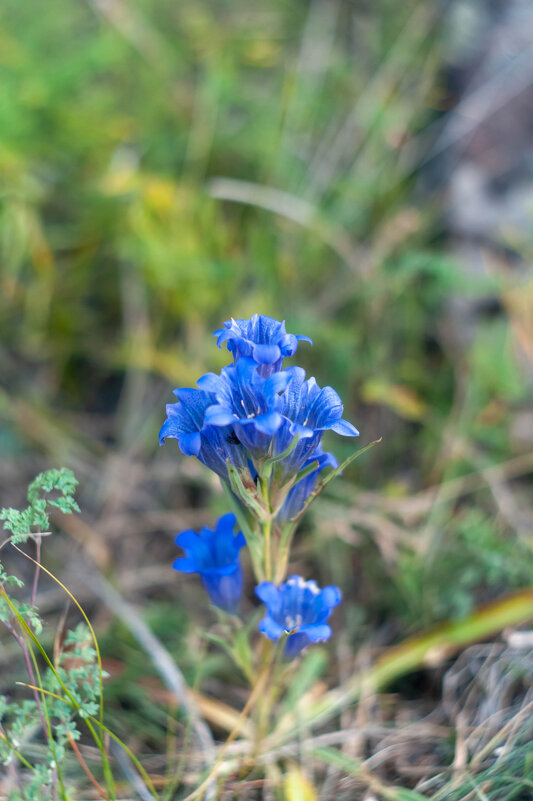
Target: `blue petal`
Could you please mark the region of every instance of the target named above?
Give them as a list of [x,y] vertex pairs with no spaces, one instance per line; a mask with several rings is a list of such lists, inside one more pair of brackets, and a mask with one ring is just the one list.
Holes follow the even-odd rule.
[[283,418],[279,413],[272,411],[256,417],[253,420],[256,428],[262,433],[273,436],[283,423]]
[[298,347],[298,339],[295,335],[291,334],[287,334],[278,340],[278,345],[280,349],[282,357],[288,357],[293,355],[296,351]]
[[180,449],[184,455],[198,456],[201,448],[201,436],[199,432],[194,432],[190,433],[186,433],[179,435],[178,442]]
[[209,554],[209,548],[206,540],[192,530],[187,530],[182,532],[175,537],[175,541],[176,545],[184,550],[187,556],[193,559],[198,569],[205,565],[205,563],[210,561]]
[[198,534],[194,530],[190,529],[181,532],[175,536],[175,543],[180,547],[187,549],[194,546],[200,538]]
[[266,581],[258,585],[255,589],[255,593],[257,596],[270,610],[279,608],[280,604],[278,588],[272,582]]
[[239,538],[233,535],[233,531],[220,533],[218,528],[216,534],[211,544],[211,550],[214,563],[219,570],[237,562],[239,557],[239,552],[242,545]]
[[216,330],[213,335],[217,337],[217,345],[219,349],[220,349],[225,341],[232,336],[230,331],[228,327]]
[[259,631],[264,634],[270,639],[276,641],[283,635],[284,631],[283,627],[278,623],[268,614],[258,625]]
[[359,431],[350,423],[344,419],[340,419],[331,426],[331,430],[343,436],[359,436]]
[[294,374],[288,370],[274,373],[264,382],[263,393],[270,406],[277,396],[285,391],[292,380]]
[[204,423],[205,426],[209,425],[218,426],[218,427],[230,425],[236,420],[235,415],[227,407],[219,405],[212,405],[207,408],[205,412]]
[[242,595],[243,587],[243,578],[242,569],[237,561],[231,571],[217,574],[215,572],[209,573],[202,573],[202,581],[207,592],[212,602],[218,607],[230,613],[236,612],[238,608]]
[[311,642],[315,642],[328,640],[330,638],[332,631],[330,626],[324,623],[316,623],[300,627],[299,633],[305,634]]
[[159,444],[162,445],[164,444],[166,438],[177,438],[182,434],[183,428],[176,420],[171,418],[167,418],[163,424],[160,430],[159,435]]
[[342,594],[339,588],[334,585],[329,585],[321,590],[316,599],[315,606],[317,615],[317,619],[322,620],[327,619],[332,609],[339,605],[342,600]]
[[182,403],[177,406],[181,415],[184,411],[188,414],[192,424],[189,428],[194,427],[199,431],[202,427],[204,414],[206,406],[211,402],[209,394],[200,390],[192,388],[175,389],[174,393]]
[[219,375],[212,372],[208,372],[202,376],[198,379],[197,384],[200,390],[205,391],[216,393],[219,389],[221,380]]
[[299,655],[302,650],[311,643],[305,633],[297,632],[288,636],[285,644],[284,655],[289,658],[293,658]]
[[315,428],[331,428],[334,423],[342,416],[343,408],[342,402],[336,391],[332,388],[327,386],[321,389],[313,400],[312,409],[310,416],[313,422],[311,424]]
[[181,557],[176,559],[173,563],[173,569],[177,571],[190,574],[198,572],[197,566],[195,562],[192,558],[187,558]]
[[234,546],[237,551],[239,551],[244,547],[246,546],[246,539],[244,535],[240,530],[235,537],[234,540]]
[[280,348],[276,345],[254,344],[252,350],[253,359],[259,364],[272,364],[278,361],[281,357]]
[[309,438],[315,435],[315,431],[314,430],[306,426],[301,425],[297,423],[291,423],[291,433],[294,435],[298,435],[300,440],[301,439]]
[[218,521],[216,526],[216,530],[217,534],[227,535],[233,537],[234,528],[236,523],[236,518],[234,514],[230,512],[225,514],[220,517]]
[[308,337],[304,335],[296,335],[296,339],[299,341],[303,341],[313,345],[313,340]]

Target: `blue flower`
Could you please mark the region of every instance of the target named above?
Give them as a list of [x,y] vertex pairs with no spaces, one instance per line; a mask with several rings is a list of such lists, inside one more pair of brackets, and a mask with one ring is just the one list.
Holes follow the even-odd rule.
[[291,376],[287,389],[283,394],[280,412],[285,422],[278,430],[273,447],[274,455],[279,455],[286,450],[297,434],[300,440],[290,454],[278,463],[281,479],[285,480],[301,470],[315,453],[326,430],[331,430],[343,436],[358,436],[359,432],[352,424],[342,418],[343,408],[342,401],[335,390],[328,386],[320,388],[313,377],[305,380],[305,371],[298,367],[290,367],[283,371]]
[[334,455],[328,452],[323,452],[320,444],[316,451],[312,453],[302,467],[304,469],[314,462],[318,462],[316,470],[310,473],[294,485],[289,492],[279,513],[278,519],[282,522],[294,519],[304,507],[306,501],[311,493],[315,488],[318,476],[323,469],[327,467],[338,468],[338,463]]
[[231,512],[219,518],[214,531],[204,526],[198,534],[192,530],[187,530],[177,535],[175,541],[185,552],[186,556],[175,560],[173,566],[175,570],[186,573],[198,573],[213,604],[231,614],[237,610],[242,595],[243,577],[239,553],[246,543],[244,536],[240,530],[235,536],[234,529],[236,518]]
[[206,409],[216,402],[216,397],[211,393],[192,388],[173,390],[180,402],[166,405],[167,418],[159,433],[159,443],[163,445],[166,438],[174,438],[178,440],[178,444],[183,454],[194,456],[224,479],[228,481],[227,468],[227,460],[238,469],[247,469],[247,456],[245,450],[236,437],[232,426],[204,426],[204,418]]
[[298,367],[291,367],[266,377],[260,374],[259,367],[251,358],[243,357],[233,366],[223,368],[220,376],[209,372],[198,381],[198,386],[215,397],[217,402],[205,409],[204,425],[225,427],[232,426],[238,441],[245,446],[256,463],[269,457],[281,455],[290,445],[296,435],[300,438],[292,452],[278,463],[278,475],[285,481],[301,469],[320,444],[324,431],[331,430],[344,436],[357,436],[358,432],[353,425],[342,419],[343,406],[338,394],[330,387],[320,388],[313,377],[305,381],[305,371]]
[[296,352],[299,341],[313,342],[307,336],[287,334],[284,323],[262,314],[255,314],[249,319],[232,319],[223,323],[224,327],[214,332],[219,349],[225,341],[228,349],[233,355],[235,363],[242,357],[252,357],[257,364],[261,365],[260,370],[261,374],[266,376],[281,369],[283,358],[291,356]]
[[219,427],[232,426],[237,438],[249,451],[252,456],[259,459],[267,456],[273,436],[283,424],[283,418],[279,411],[282,404],[281,394],[285,391],[292,376],[288,371],[276,372],[267,377],[260,374],[258,365],[253,359],[244,357],[239,359],[236,365],[223,368],[220,376],[210,372],[201,377],[197,383],[201,389],[211,393],[217,400],[205,410],[204,424]]
[[288,635],[284,652],[286,656],[293,657],[299,654],[303,648],[314,642],[328,640],[331,635],[331,627],[326,623],[332,611],[343,599],[338,587],[331,585],[320,590],[314,581],[305,581],[301,576],[293,575],[278,588],[271,582],[263,582],[256,589],[256,594],[267,607],[267,615],[259,624],[259,630],[270,639],[277,642],[284,632]]

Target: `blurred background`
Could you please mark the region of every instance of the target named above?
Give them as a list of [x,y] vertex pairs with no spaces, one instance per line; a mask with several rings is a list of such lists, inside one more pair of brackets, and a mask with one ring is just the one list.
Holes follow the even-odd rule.
[[[181,456],[173,440],[160,450],[156,438],[174,387],[193,386],[198,376],[229,362],[211,335],[225,319],[262,312],[287,322],[287,331],[309,335],[315,346],[300,346],[297,361],[322,384],[336,387],[364,444],[382,435],[384,441],[346,472],[308,516],[296,543],[295,569],[341,586],[346,596],[337,647],[350,659],[363,647],[391,643],[432,623],[469,614],[474,606],[531,583],[533,434],[533,237],[533,3],[529,0],[372,0],[105,0],[29,2],[3,0],[0,20],[0,503],[23,505],[26,483],[42,468],[67,465],[78,475],[82,520],[64,520],[64,531],[46,547],[46,563],[90,607],[107,655],[117,725],[149,742],[161,740],[161,716],[143,657],[75,570],[84,564],[104,573],[145,615],[187,672],[216,695],[222,657],[209,654],[199,667],[193,622],[207,617],[199,585],[171,571],[176,531],[211,522],[226,508],[217,484],[199,463]],[[42,580],[41,610],[57,614],[64,608],[62,594]],[[146,680],[146,708],[132,712],[132,680]],[[341,459],[350,453],[350,444],[333,437],[326,443]],[[416,685],[433,694],[439,678]]]

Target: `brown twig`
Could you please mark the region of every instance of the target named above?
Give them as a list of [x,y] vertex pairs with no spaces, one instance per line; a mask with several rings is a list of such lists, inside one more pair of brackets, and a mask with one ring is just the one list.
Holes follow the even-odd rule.
[[107,794],[103,787],[98,782],[87,765],[75,741],[70,732],[66,732],[70,745],[74,752],[83,770],[91,783],[95,788],[99,795],[103,799],[107,799]]

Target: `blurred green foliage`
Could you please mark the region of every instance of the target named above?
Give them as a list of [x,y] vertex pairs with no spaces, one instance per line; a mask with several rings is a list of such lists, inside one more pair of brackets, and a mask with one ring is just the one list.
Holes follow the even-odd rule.
[[[402,494],[513,455],[509,429],[512,412],[528,398],[514,322],[521,311],[508,299],[509,282],[494,270],[488,279],[474,276],[447,254],[437,197],[423,196],[416,181],[424,127],[440,113],[443,95],[439,8],[428,2],[358,4],[355,19],[351,2],[309,3],[151,2],[147,0],[74,3],[51,0],[44,15],[36,2],[5,1],[0,12],[0,178],[0,328],[4,391],[0,391],[0,436],[7,453],[17,453],[13,430],[24,445],[53,453],[59,439],[96,448],[77,415],[81,412],[115,413],[120,394],[134,376],[143,375],[168,398],[172,386],[191,385],[204,370],[219,367],[227,357],[215,349],[210,334],[225,318],[262,311],[287,320],[289,330],[313,335],[315,347],[301,351],[305,366],[339,390],[365,442],[383,434],[384,441],[353,474],[364,484]],[[474,303],[493,297],[502,306],[498,314],[475,319],[463,348],[446,337],[448,307],[458,295]],[[146,457],[153,452],[163,407],[139,400],[144,427],[136,430]],[[458,543],[464,543],[464,518],[450,519]],[[119,438],[122,422],[115,416],[105,442]],[[482,540],[494,539],[485,509]],[[460,447],[447,447],[449,426]],[[467,606],[457,598],[451,608]]]
[[[2,8],[2,79],[0,109],[2,196],[0,227],[2,339],[30,370],[41,373],[40,392],[83,407],[94,400],[107,374],[128,369],[151,371],[176,384],[190,383],[209,362],[207,334],[229,315],[243,316],[258,309],[289,318],[292,326],[311,331],[319,344],[310,361],[315,366],[334,353],[330,380],[342,383],[345,390],[395,362],[389,349],[396,331],[381,332],[381,313],[397,296],[388,279],[395,262],[427,239],[421,216],[406,197],[410,166],[398,164],[399,143],[430,114],[424,105],[438,64],[431,6],[387,13],[394,4],[381,0],[382,14],[366,13],[356,63],[342,29],[350,14],[349,6],[247,3],[246,13],[232,3],[71,3],[53,0],[43,16],[35,3],[6,2]],[[247,203],[237,206],[211,197],[209,178],[222,175],[291,193],[284,203],[274,198],[275,213],[263,209],[258,189],[248,187]],[[380,63],[400,31],[401,40],[384,66]],[[290,220],[304,202],[304,225]],[[312,53],[326,35],[328,53]],[[89,396],[83,377],[95,379]],[[414,12],[419,25],[409,25]]]
[[[445,109],[440,4],[431,2],[248,0],[99,0],[3,1],[0,13],[0,456],[11,461],[24,452],[71,463],[82,476],[95,475],[108,455],[133,440],[141,463],[154,465],[157,433],[172,387],[193,385],[198,376],[227,362],[227,354],[217,351],[210,333],[226,319],[259,311],[287,321],[287,330],[310,335],[316,344],[297,353],[321,384],[332,384],[345,400],[346,416],[361,429],[361,445],[383,435],[383,443],[350,469],[318,513],[303,525],[315,529],[313,538],[300,537],[296,556],[326,564],[325,576],[345,591],[344,623],[352,643],[369,639],[384,620],[392,624],[393,637],[442,619],[465,617],[475,604],[531,582],[531,524],[519,525],[499,506],[498,489],[482,480],[473,492],[401,517],[402,503],[430,486],[438,487],[518,457],[529,447],[513,434],[513,421],[531,400],[526,355],[531,353],[531,281],[517,288],[513,273],[497,269],[475,276],[449,252],[440,196],[418,182],[427,128]],[[166,710],[154,694],[145,657],[118,623],[102,635],[103,650],[120,663],[109,683],[112,725],[155,749],[164,749]],[[223,654],[192,641],[184,607],[151,599],[146,615],[192,682],[232,669]],[[500,761],[495,799],[520,798],[521,779],[508,785],[508,772],[519,774],[531,754],[519,750]],[[361,505],[368,518],[349,521],[349,509],[359,506],[361,488],[375,494]],[[182,478],[194,504],[198,473]],[[322,534],[337,518],[347,539]],[[469,302],[462,318],[452,314],[457,297]],[[348,443],[329,443],[340,458],[349,454]],[[101,430],[92,426],[99,414],[107,421]],[[453,787],[449,799],[472,789]],[[313,679],[322,667],[309,662]],[[222,514],[220,497],[211,503]]]

